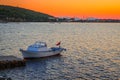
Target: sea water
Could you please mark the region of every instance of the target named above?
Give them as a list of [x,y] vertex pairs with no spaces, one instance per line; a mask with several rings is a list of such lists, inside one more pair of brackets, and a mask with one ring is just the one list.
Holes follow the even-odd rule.
[[30,22],[22,22],[20,23],[0,23],[0,55],[13,55],[18,57],[23,58],[22,55],[19,50],[21,48],[26,49],[29,45],[34,43],[36,41],[42,41],[46,42],[48,47],[54,47],[57,42],[61,41],[61,46],[67,49],[67,51],[61,53],[61,56],[58,56],[40,59],[30,60],[27,61],[25,67],[19,67],[17,68],[0,71],[0,75],[5,75],[12,78],[14,80],[119,80],[120,78],[120,23],[50,23]]

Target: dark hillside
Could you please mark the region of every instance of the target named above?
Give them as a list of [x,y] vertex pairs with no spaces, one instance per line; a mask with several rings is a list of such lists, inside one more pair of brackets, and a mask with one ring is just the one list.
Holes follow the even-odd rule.
[[50,18],[54,18],[54,17],[47,14],[42,13],[33,11],[31,10],[26,9],[17,7],[8,6],[0,5],[0,21],[9,21],[7,22],[12,21],[12,22],[16,21],[14,22],[19,21],[17,22],[21,21],[25,22],[23,21],[28,22],[41,22],[45,21],[43,22],[49,21]]

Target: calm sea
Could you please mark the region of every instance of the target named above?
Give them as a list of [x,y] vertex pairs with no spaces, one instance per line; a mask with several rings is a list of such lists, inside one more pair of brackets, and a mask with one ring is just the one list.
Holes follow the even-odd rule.
[[48,58],[33,60],[28,60],[26,66],[12,69],[8,69],[3,71],[0,71],[0,75],[6,75],[14,80],[120,80],[120,23],[44,23],[35,22],[31,23],[0,23],[0,55],[13,55],[22,58],[22,56],[20,52],[19,53],[19,48],[21,48],[26,49],[28,45],[32,44],[36,41],[43,41],[47,43],[48,47],[56,46],[55,45],[56,43],[60,41],[62,42],[61,46],[67,49],[67,51],[60,54],[63,56],[57,56]]

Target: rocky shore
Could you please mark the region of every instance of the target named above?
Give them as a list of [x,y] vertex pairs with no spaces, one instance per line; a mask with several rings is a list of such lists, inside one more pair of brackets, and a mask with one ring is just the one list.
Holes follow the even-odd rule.
[[0,70],[2,70],[12,68],[23,66],[27,65],[25,64],[25,60],[24,60],[20,58],[18,58],[14,56],[0,56]]

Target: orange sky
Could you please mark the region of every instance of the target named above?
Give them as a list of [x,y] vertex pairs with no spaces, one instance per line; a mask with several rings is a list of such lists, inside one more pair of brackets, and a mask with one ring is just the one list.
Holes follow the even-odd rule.
[[109,18],[120,19],[120,0],[0,0],[0,4],[16,6],[25,8],[33,10],[40,12],[46,13],[57,17],[61,16],[62,18],[62,16],[73,17],[85,18],[89,17],[102,18]]

